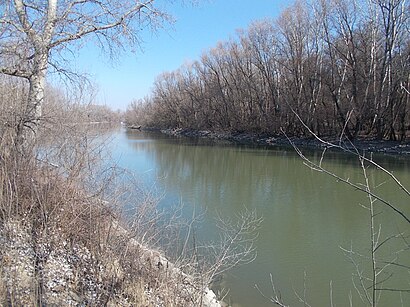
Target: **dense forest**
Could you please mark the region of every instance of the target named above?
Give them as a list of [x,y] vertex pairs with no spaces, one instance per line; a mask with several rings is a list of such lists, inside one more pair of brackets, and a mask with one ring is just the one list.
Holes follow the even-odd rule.
[[404,140],[409,137],[410,117],[410,4],[404,0],[302,0],[295,3],[282,12],[275,20],[256,21],[245,30],[238,31],[236,36],[207,51],[196,61],[183,65],[177,70],[163,73],[157,77],[150,96],[132,103],[127,109],[127,123],[159,128],[182,128],[186,129],[279,134],[283,131],[292,136],[303,137],[313,132],[321,136],[336,136],[342,133],[351,140],[360,137],[375,137],[379,139]]

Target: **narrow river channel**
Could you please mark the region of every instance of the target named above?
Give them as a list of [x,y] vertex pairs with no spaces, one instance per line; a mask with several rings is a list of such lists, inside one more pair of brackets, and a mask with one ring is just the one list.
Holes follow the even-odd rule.
[[[112,139],[109,144],[113,161],[134,174],[146,189],[153,189],[164,196],[159,204],[165,208],[182,202],[188,209],[194,207],[206,213],[200,232],[212,238],[215,234],[214,217],[217,213],[226,217],[232,217],[245,208],[255,211],[264,218],[257,241],[257,258],[253,263],[231,270],[223,276],[220,286],[230,290],[226,298],[233,306],[274,306],[255,289],[256,284],[267,297],[272,295],[271,276],[284,301],[291,306],[305,306],[299,299],[305,299],[312,306],[341,306],[349,306],[351,300],[353,306],[365,306],[357,293],[353,280],[359,288],[355,267],[340,248],[352,249],[368,257],[370,252],[369,212],[361,206],[369,205],[366,195],[331,178],[308,168],[291,148],[265,148],[216,143],[210,141],[170,137],[161,134],[136,131],[121,130],[112,131]],[[384,174],[369,167],[368,172],[371,187],[379,194],[389,200],[410,215],[409,198]],[[327,168],[353,182],[364,182],[363,173],[356,158],[343,154],[329,153],[324,161]],[[393,234],[404,232],[409,235],[410,226],[385,206],[375,203],[378,212],[377,225],[381,223],[381,240]],[[405,186],[410,187],[410,157],[374,156],[374,158],[398,177]],[[393,260],[410,265],[409,250],[398,254],[394,253],[403,247],[405,239],[390,240],[377,254],[381,266],[383,260]],[[410,268],[391,266],[385,271],[395,273],[383,286],[390,288],[410,289]],[[380,306],[410,306],[410,295],[391,291],[382,291]],[[370,260],[356,256],[356,262],[368,275]],[[320,152],[310,151],[308,155],[313,159],[320,158]]]

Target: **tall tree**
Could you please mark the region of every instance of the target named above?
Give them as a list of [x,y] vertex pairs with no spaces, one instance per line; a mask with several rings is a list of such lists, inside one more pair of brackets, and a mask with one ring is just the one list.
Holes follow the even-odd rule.
[[16,128],[17,136],[17,145],[24,147],[34,140],[42,113],[46,75],[50,64],[54,66],[57,71],[61,70],[61,54],[64,59],[64,51],[71,48],[71,52],[79,47],[74,43],[87,38],[95,38],[99,47],[113,54],[127,45],[134,46],[139,44],[141,30],[147,27],[159,25],[167,16],[154,6],[154,0],[136,1],[127,0],[123,1],[115,0],[100,1],[88,0],[50,0],[46,1],[26,0],[0,1],[0,73],[26,79],[29,85],[28,99],[19,124]]

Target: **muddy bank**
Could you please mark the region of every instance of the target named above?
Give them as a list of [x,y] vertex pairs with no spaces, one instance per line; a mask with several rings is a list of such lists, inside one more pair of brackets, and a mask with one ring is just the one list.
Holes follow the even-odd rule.
[[[171,129],[157,130],[165,134],[180,137],[204,138],[219,141],[225,141],[238,144],[265,146],[281,146],[292,147],[291,142],[296,146],[302,148],[322,149],[331,147],[330,145],[319,141],[315,138],[302,138],[290,137],[289,139],[284,136],[273,136],[265,134],[249,133],[236,133],[222,132],[202,131],[178,128],[176,129]],[[340,141],[339,139],[324,138],[324,141],[338,145],[340,145],[344,148],[352,150],[356,148],[361,152],[390,154],[395,155],[410,155],[410,141],[403,142],[378,140],[372,139],[360,139],[356,140],[352,143],[347,140]],[[150,131],[155,129],[146,129]],[[333,148],[337,150],[341,149]]]

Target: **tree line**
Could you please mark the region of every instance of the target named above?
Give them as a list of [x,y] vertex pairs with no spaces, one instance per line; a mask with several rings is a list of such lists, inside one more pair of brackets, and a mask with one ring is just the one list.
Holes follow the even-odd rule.
[[[105,105],[99,105],[94,103],[94,97],[93,93],[83,93],[73,97],[69,97],[65,92],[50,83],[46,83],[44,90],[46,94],[43,103],[44,110],[41,117],[37,118],[41,121],[39,135],[46,130],[53,129],[60,125],[71,126],[78,124],[101,123],[118,123],[122,120],[122,115],[120,111],[114,111]],[[27,105],[25,102],[28,98],[29,89],[25,80],[14,78],[4,75],[0,75],[0,137],[7,133],[15,133],[15,128],[19,123],[24,122],[25,118]]]
[[129,105],[127,112],[127,122],[160,128],[177,128],[277,134],[285,131],[288,135],[302,137],[310,135],[312,131],[319,136],[336,136],[343,132],[350,140],[359,137],[376,137],[380,139],[405,140],[410,129],[410,5],[404,0],[303,0],[296,2],[285,10],[274,20],[256,21],[245,30],[238,31],[236,36],[203,53],[199,59],[170,72],[165,72],[157,77],[150,95]]

